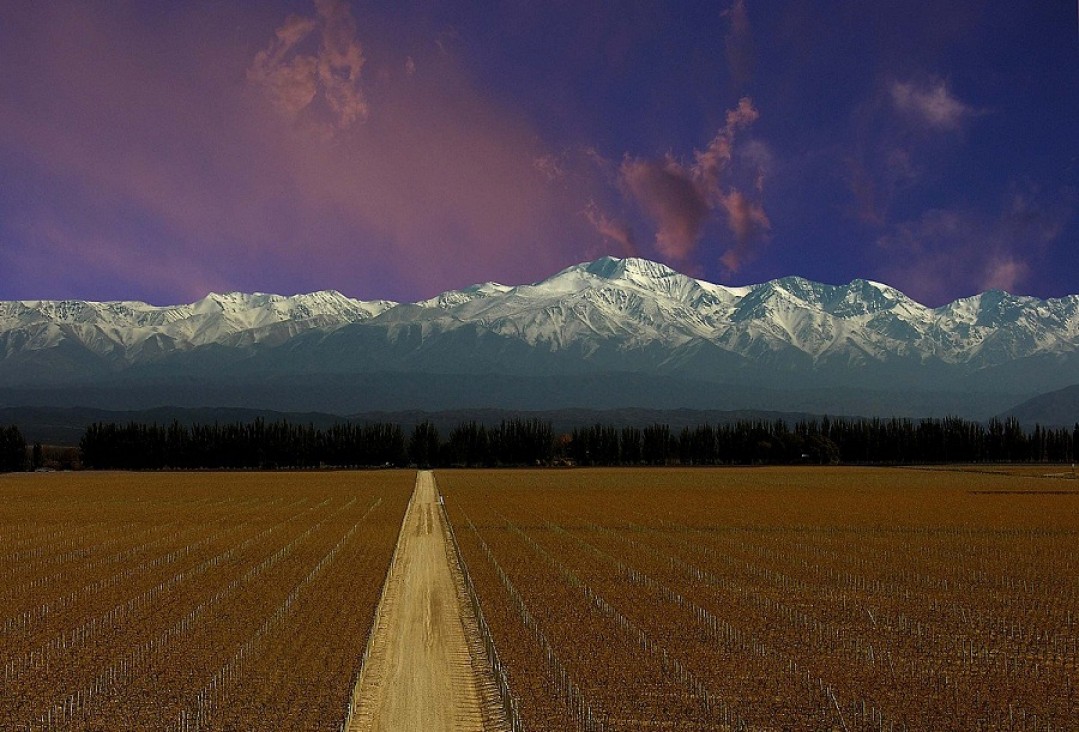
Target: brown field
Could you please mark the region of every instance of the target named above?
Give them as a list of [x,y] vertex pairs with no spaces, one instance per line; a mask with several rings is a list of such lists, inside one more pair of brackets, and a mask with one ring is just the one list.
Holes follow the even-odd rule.
[[338,730],[343,722],[382,585],[414,481],[414,472],[358,473],[94,473],[0,476],[0,730]]
[[640,470],[439,471],[436,477],[526,730],[772,729],[777,730],[1079,730],[1079,496],[1068,481],[987,472],[841,468]]
[[[439,471],[436,479],[525,730],[771,729],[776,730],[1079,730],[1079,496],[1073,482],[1022,469],[956,467],[938,470],[849,468]],[[0,730],[341,730],[415,475],[402,473],[96,473],[0,476]]]
[[[1079,474],[1074,466],[1070,464],[1059,464],[1041,463],[1038,464],[965,464],[934,466],[921,466],[909,469],[955,472],[969,472],[987,474],[997,474],[1018,477],[1031,477],[1073,481],[1079,480]],[[1074,483],[1055,486],[1053,488],[1079,490],[1079,484]]]

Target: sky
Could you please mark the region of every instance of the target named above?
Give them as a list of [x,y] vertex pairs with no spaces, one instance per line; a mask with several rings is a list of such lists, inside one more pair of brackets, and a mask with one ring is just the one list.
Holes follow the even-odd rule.
[[861,277],[886,283],[931,306],[993,288],[1045,298],[1079,292],[1079,8],[1074,0],[742,0],[655,2],[568,0],[502,2],[293,0],[0,2],[0,299],[142,300],[159,305],[193,301],[212,291],[298,293],[331,288],[360,299],[415,300],[479,282],[526,283],[602,255],[647,257],[709,281],[741,286],[793,274],[836,285]]

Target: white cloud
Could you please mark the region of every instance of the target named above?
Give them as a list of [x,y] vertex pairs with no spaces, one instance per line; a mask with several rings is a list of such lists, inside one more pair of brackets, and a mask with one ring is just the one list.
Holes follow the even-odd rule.
[[892,102],[895,109],[914,121],[931,129],[944,130],[956,130],[974,113],[974,109],[954,96],[942,80],[928,86],[919,86],[912,82],[901,82],[895,81],[890,88]]

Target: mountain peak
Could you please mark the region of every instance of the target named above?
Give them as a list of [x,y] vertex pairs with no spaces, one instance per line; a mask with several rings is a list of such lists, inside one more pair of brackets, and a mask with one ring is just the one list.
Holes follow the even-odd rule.
[[620,259],[609,256],[605,256],[596,260],[578,265],[576,268],[595,276],[606,279],[655,280],[680,274],[664,264],[641,258],[631,257]]
[[1062,354],[1079,353],[1079,296],[1045,301],[992,291],[936,309],[926,308],[890,286],[860,278],[834,286],[792,276],[743,287],[727,287],[682,274],[664,264],[640,258],[603,257],[574,265],[536,284],[510,286],[489,282],[444,293],[435,298],[399,307],[390,301],[358,301],[332,289],[289,296],[261,293],[211,293],[193,304],[159,307],[136,303],[93,303],[80,301],[0,303],[0,378],[10,356],[12,364],[31,363],[34,354],[70,340],[112,369],[168,356],[164,351],[193,352],[212,343],[244,354],[267,353],[306,331],[304,344],[331,340],[334,332],[363,344],[341,350],[368,368],[391,368],[401,354],[444,369],[454,358],[431,356],[434,341],[462,339],[461,362],[472,362],[477,343],[488,341],[501,349],[492,363],[518,366],[511,356],[519,349],[542,347],[545,353],[583,353],[615,369],[636,368],[636,357],[660,358],[662,368],[676,371],[697,358],[711,365],[701,374],[712,379],[734,363],[825,366],[831,363],[929,364],[977,368],[1002,365],[1020,357],[1060,358]]

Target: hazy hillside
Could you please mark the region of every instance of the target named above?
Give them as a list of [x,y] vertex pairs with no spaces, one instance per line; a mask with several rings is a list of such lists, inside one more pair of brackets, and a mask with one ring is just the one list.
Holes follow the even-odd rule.
[[1041,424],[1045,426],[1072,426],[1079,423],[1079,384],[1036,396],[1006,411],[1002,416],[1014,417],[1024,424]]

